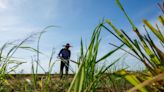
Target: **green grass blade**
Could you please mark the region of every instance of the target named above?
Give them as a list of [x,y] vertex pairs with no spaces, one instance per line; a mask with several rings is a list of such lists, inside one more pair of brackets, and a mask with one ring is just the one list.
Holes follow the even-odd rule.
[[[140,85],[138,84],[142,84],[141,83],[134,74],[128,74],[125,70],[121,70],[120,73],[122,75],[124,75],[125,79],[129,81],[129,82],[135,86]],[[144,88],[137,88],[142,92],[149,92],[145,89],[147,88],[142,87]]]
[[110,21],[111,20],[106,20],[106,21],[114,30],[117,34],[117,36],[118,34],[121,39],[122,39],[123,43],[124,43],[129,47],[132,49],[133,49],[132,45],[131,44],[127,38],[121,33],[122,32],[118,30]]
[[123,7],[120,2],[120,0],[115,0],[118,5],[125,15],[132,26],[133,30],[137,29],[136,28],[132,21],[128,15],[125,11]]
[[162,25],[164,26],[164,17],[162,15],[158,17],[159,20]]
[[153,27],[147,20],[143,20],[144,24],[156,35],[164,44],[164,39],[163,35],[158,32],[158,30]]
[[122,45],[108,53],[103,56],[103,57],[96,61],[96,63],[97,63],[107,58],[108,57],[121,48],[124,44],[122,44]]

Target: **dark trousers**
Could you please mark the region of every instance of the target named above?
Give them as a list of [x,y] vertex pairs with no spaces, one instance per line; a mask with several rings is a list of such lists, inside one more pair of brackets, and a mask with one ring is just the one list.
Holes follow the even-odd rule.
[[68,75],[69,67],[69,60],[64,60],[66,61],[61,61],[60,70],[60,78],[62,78],[63,74],[63,70],[65,66],[65,71],[67,76]]

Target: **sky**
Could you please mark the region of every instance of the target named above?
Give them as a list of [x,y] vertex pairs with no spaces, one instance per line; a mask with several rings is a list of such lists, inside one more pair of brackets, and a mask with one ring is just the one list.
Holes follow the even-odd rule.
[[[55,56],[54,60],[56,60],[57,54],[64,44],[69,43],[74,47],[70,48],[72,53],[71,58],[76,61],[79,55],[80,41],[81,37],[88,46],[90,38],[95,27],[104,19],[110,19],[119,29],[123,29],[132,37],[135,35],[132,32],[132,28],[114,0],[0,0],[0,46],[7,42],[18,41],[22,40],[32,34],[42,31],[46,27],[52,25],[57,26],[46,30],[47,32],[42,35],[40,43],[40,51],[46,55],[42,55],[40,63],[45,68],[46,72],[48,68],[48,61],[53,47],[55,50]],[[126,11],[131,18],[134,22],[137,27],[142,29],[142,24],[143,26],[142,19],[148,19],[151,23],[156,23],[158,15],[162,14],[157,5],[157,3],[163,2],[164,0],[120,0]],[[103,31],[101,35],[102,41],[100,47],[100,52],[98,57],[100,57],[106,53],[114,48],[107,43],[112,43],[120,45],[119,41],[109,33],[107,31]],[[31,57],[35,57],[36,54],[28,51],[20,50],[15,54],[15,57],[19,57],[26,61],[26,62],[17,69],[17,73],[23,70],[23,73],[31,73],[31,64],[32,62]],[[122,65],[126,63],[130,68],[138,67],[142,67],[141,63],[131,56],[126,56],[129,57],[123,60],[126,62],[121,62]],[[37,37],[33,37],[31,42],[26,43],[27,46],[31,46],[36,48]],[[119,51],[109,58],[109,63],[118,58],[114,56],[119,56],[125,52]],[[59,71],[60,63],[61,62],[57,61],[54,67],[53,72],[58,73]],[[71,63],[71,66],[75,72],[78,68],[75,64]],[[45,72],[39,68],[39,73]]]

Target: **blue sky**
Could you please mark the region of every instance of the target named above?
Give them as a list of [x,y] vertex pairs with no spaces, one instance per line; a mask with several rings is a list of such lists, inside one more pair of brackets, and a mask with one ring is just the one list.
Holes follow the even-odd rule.
[[[36,32],[40,31],[47,26],[54,25],[59,26],[56,28],[51,28],[47,30],[48,32],[43,35],[41,39],[41,43],[40,47],[42,52],[49,56],[53,47],[54,49],[55,47],[56,55],[62,47],[62,45],[68,42],[74,46],[71,48],[72,54],[72,59],[76,60],[78,56],[79,50],[80,40],[82,36],[84,43],[88,43],[93,30],[99,22],[103,19],[109,19],[120,28],[124,29],[131,36],[133,36],[131,29],[128,22],[123,14],[118,7],[114,0],[0,0],[0,37],[1,37],[0,41],[0,45],[1,45],[8,41],[13,41],[19,39],[23,39],[29,35]],[[156,18],[161,13],[156,3],[164,1],[162,0],[120,0],[128,14],[135,23],[140,29],[142,25],[142,19],[147,19],[152,22],[156,22]],[[114,37],[107,32],[104,31],[102,34],[102,44],[100,48],[100,52],[99,56],[101,56],[109,50],[113,50],[113,47],[108,45],[109,42],[116,44],[120,44]],[[21,51],[16,55],[27,60],[27,63],[21,66],[20,66],[19,70],[24,69],[25,73],[30,72],[31,64],[30,58],[34,54],[24,54],[24,51]],[[136,61],[134,58],[130,57],[126,60],[128,64],[134,66],[139,63],[130,61]],[[46,68],[48,64],[46,61],[49,58],[42,56],[41,64]],[[54,72],[58,72],[59,66],[59,62],[57,62],[54,69]],[[36,45],[36,41],[32,43],[29,43],[29,45],[34,46]],[[71,64],[76,71],[77,67],[75,65]],[[110,60],[111,62],[116,57],[111,57]],[[121,51],[115,55],[120,55],[119,53],[123,53]],[[41,69],[40,72],[44,72]]]

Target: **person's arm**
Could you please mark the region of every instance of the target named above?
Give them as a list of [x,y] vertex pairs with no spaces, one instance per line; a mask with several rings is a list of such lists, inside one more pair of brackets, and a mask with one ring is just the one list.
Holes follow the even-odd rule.
[[69,60],[71,56],[71,51],[69,49]]
[[63,49],[61,49],[58,55],[59,58],[61,54],[63,50]]

